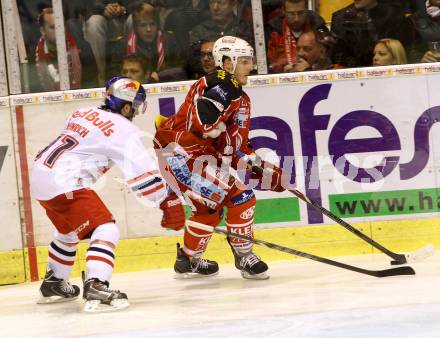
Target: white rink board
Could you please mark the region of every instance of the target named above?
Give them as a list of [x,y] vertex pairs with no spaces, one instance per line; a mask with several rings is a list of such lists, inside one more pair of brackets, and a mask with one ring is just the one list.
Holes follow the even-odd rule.
[[[0,97],[0,188],[0,214],[2,234],[0,237],[0,251],[5,251],[21,249],[23,248],[20,219],[17,190],[17,178],[13,138],[10,109],[7,105],[8,100]],[[4,158],[3,156],[5,147],[8,147]]]
[[[121,231],[121,238],[129,238],[151,236],[161,236],[169,234],[160,228],[160,222],[162,211],[143,207],[128,192],[122,183],[122,175],[118,168],[113,168],[96,183],[96,189],[98,193],[113,214]],[[41,105],[24,106],[24,116],[27,141],[27,152],[29,164],[29,170],[31,171],[33,160],[38,152],[58,136],[68,115],[80,107],[89,106],[94,107],[100,105],[100,100],[85,101],[65,103],[61,102]],[[53,228],[43,209],[36,200],[32,200],[32,208],[34,223],[35,241],[36,245],[46,245],[50,240],[53,233]]]
[[[258,152],[275,154],[270,144],[276,144],[279,155],[295,155],[296,182],[300,190],[304,190],[304,167],[302,157],[305,153],[306,144],[314,137],[320,166],[319,177],[322,205],[329,207],[328,195],[383,191],[395,191],[417,189],[432,189],[439,186],[440,154],[438,143],[439,125],[434,122],[429,134],[429,148],[419,149],[419,153],[426,150],[426,164],[417,169],[408,164],[414,159],[416,146],[414,131],[417,121],[426,110],[440,107],[440,95],[434,95],[440,86],[440,67],[416,66],[318,72],[306,74],[252,77],[246,91],[251,98],[253,123],[260,120],[260,128],[251,131],[251,138],[265,137]],[[30,164],[37,151],[53,140],[61,129],[65,118],[78,107],[99,106],[103,90],[93,90],[37,95],[21,95],[19,99],[12,97],[12,103],[24,105],[24,117],[26,128],[28,160]],[[160,211],[143,208],[127,192],[119,180],[121,176],[118,170],[112,170],[105,179],[105,184],[101,184],[98,192],[113,213],[121,229],[122,238],[169,235],[159,227]],[[373,183],[356,182],[340,173],[329,159],[329,145],[331,139],[344,145],[355,139],[387,138],[383,133],[393,134],[397,140],[393,150],[378,150],[371,152],[365,150],[361,153],[350,153],[350,144],[344,149],[349,162],[356,164],[358,160],[361,167],[376,166],[385,156],[397,158],[394,167],[386,177]],[[160,112],[160,100],[174,100],[174,110],[182,103],[190,82],[147,86],[148,96],[148,113],[135,119],[135,123],[147,134],[146,141],[154,132],[154,117]],[[34,223],[37,245],[48,244],[52,229],[40,206],[33,203]],[[438,211],[434,208],[432,212],[352,217],[350,222],[416,218],[439,217]],[[305,203],[300,203],[301,221],[289,222],[289,226],[296,225],[319,224],[323,221],[311,221]],[[357,118],[346,118],[355,111],[364,111],[365,121],[355,128],[349,127]],[[288,193],[257,192],[257,199],[289,197]],[[403,178],[402,165],[415,174],[411,177]],[[328,120],[320,130],[313,130],[319,123],[328,114]],[[366,125],[373,120],[378,119],[377,125],[382,131]],[[264,227],[279,227],[287,224],[271,223]],[[350,130],[341,141],[341,133],[343,129]],[[313,102],[315,96],[322,97]],[[344,148],[333,146],[334,150]],[[303,121],[298,117],[302,113]]]

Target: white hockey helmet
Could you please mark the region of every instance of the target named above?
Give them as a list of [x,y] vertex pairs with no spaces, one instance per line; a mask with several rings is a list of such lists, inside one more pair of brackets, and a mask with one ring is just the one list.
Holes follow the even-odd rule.
[[106,91],[104,103],[108,107],[115,113],[119,113],[124,104],[128,103],[132,104],[132,114],[144,113],[146,109],[146,92],[141,83],[132,79],[126,77],[118,76],[119,77],[114,77],[107,82],[105,86]]
[[246,57],[254,57],[254,50],[252,46],[247,42],[243,39],[231,36],[224,36],[215,41],[212,52],[215,62],[215,66],[223,68],[223,57],[225,56],[230,58],[232,62],[233,66],[233,73],[236,67],[238,58],[243,56]]

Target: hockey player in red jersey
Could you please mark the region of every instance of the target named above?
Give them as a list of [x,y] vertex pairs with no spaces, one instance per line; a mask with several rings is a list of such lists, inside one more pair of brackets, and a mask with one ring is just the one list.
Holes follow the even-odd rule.
[[70,115],[60,136],[37,155],[31,177],[31,190],[33,195],[45,209],[47,215],[56,228],[53,241],[49,244],[49,252],[47,272],[40,289],[41,297],[38,303],[48,303],[73,300],[78,297],[80,291],[78,286],[69,284],[68,280],[76,255],[76,248],[79,240],[90,238],[90,244],[86,254],[87,276],[84,280],[83,298],[86,302],[84,310],[89,312],[110,309],[122,309],[129,305],[126,293],[108,289],[115,258],[114,252],[119,239],[119,230],[111,213],[91,187],[94,182],[115,164],[121,169],[128,185],[138,198],[153,202],[163,210],[162,226],[176,230],[183,228],[185,220],[183,208],[178,197],[167,190],[166,185],[160,175],[157,164],[143,146],[140,130],[130,121],[145,105],[146,93],[139,82],[128,78],[117,77],[110,80],[106,85],[106,96],[103,106],[80,109]]
[[[252,166],[267,167],[261,175],[254,173],[253,177],[268,183],[268,189],[275,191],[285,191],[281,184],[282,169],[272,165],[267,165],[257,157],[248,140],[250,121],[250,99],[242,89],[255,65],[253,48],[245,41],[236,37],[226,36],[216,40],[213,49],[213,54],[217,67],[217,71],[202,78],[192,85],[183,103],[176,114],[166,121],[159,125],[155,137],[155,142],[162,174],[167,182],[176,191],[180,191],[194,213],[186,223],[183,248],[178,247],[177,259],[174,266],[176,273],[184,275],[192,274],[213,275],[218,272],[218,263],[201,258],[213,233],[196,228],[196,222],[216,228],[223,216],[223,208],[227,207],[226,222],[228,231],[253,236],[255,200],[253,191],[239,183],[228,168],[237,168],[241,158]],[[257,279],[267,279],[267,264],[252,252],[252,242],[232,238],[228,238],[235,258],[235,264],[244,278]]]

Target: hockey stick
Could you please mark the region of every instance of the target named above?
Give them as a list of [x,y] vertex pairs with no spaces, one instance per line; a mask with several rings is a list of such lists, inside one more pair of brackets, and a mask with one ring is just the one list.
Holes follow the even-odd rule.
[[[391,265],[398,265],[410,262],[417,262],[431,255],[435,252],[435,248],[431,243],[411,253],[405,254],[399,254],[391,251],[383,246],[354,227],[337,216],[327,209],[317,203],[316,201],[312,200],[296,189],[289,189],[289,191],[303,201],[312,206],[312,207],[328,217],[332,220],[351,232],[385,254],[392,258]],[[263,175],[263,168],[256,166],[252,166],[252,171],[260,175]]]
[[229,232],[223,229],[215,228],[207,225],[192,221],[187,221],[188,225],[201,230],[218,233],[224,235],[249,241],[256,244],[272,249],[288,253],[293,255],[302,257],[344,269],[376,277],[385,277],[401,275],[415,275],[415,271],[411,267],[407,266],[381,270],[369,270],[350,265],[325,258],[307,253],[294,249],[289,248],[279,245],[261,240],[256,239],[243,235]]
[[380,244],[357,229],[334,214],[333,213],[317,203],[316,201],[310,199],[299,191],[295,189],[290,189],[292,190],[287,190],[308,204],[351,232],[376,248],[390,257],[394,259],[391,263],[391,265],[397,265],[404,264],[410,262],[414,262],[419,261],[431,255],[435,252],[435,248],[431,243],[411,253],[405,254],[399,254],[391,251]]

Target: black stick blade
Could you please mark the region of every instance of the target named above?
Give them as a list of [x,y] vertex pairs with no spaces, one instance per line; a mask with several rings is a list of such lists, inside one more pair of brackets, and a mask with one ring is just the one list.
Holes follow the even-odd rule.
[[406,264],[407,262],[406,257],[405,259],[404,255],[403,256],[402,254],[403,258],[404,259],[394,260],[389,263],[392,265],[399,265]]
[[279,245],[261,240],[255,239],[246,235],[231,233],[226,230],[218,228],[213,228],[207,225],[192,221],[187,221],[187,225],[203,230],[223,234],[232,237],[246,240],[259,245],[272,249],[288,253],[297,256],[309,259],[330,265],[364,274],[376,277],[384,277],[400,275],[415,275],[415,271],[411,267],[407,266],[394,268],[383,270],[369,270],[347,264],[311,254]]
[[391,261],[391,265],[398,265],[405,264],[407,263],[407,259],[405,255],[403,254],[396,254],[393,261]]
[[414,275],[416,274],[413,268],[412,268],[408,266],[403,266],[405,267],[399,267],[385,270],[377,271],[376,274],[377,277],[385,277],[403,275]]

